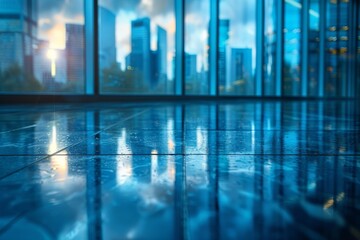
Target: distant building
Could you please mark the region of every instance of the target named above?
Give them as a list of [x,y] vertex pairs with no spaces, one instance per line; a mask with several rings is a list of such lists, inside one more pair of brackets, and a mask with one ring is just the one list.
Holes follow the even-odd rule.
[[157,31],[157,48],[158,56],[157,60],[158,70],[158,81],[161,83],[166,83],[168,79],[167,74],[167,34],[166,30],[158,26]]
[[127,55],[126,54],[125,60],[125,64],[126,70],[131,70],[131,53]]
[[233,89],[235,93],[246,95],[254,95],[254,85],[252,73],[252,48],[233,48],[231,49],[230,72],[230,82],[229,87]]
[[197,55],[195,54],[185,54],[185,77],[187,81],[195,81],[197,77]]
[[70,85],[76,88],[73,90],[81,91],[84,85],[85,67],[85,62],[84,55],[85,51],[84,32],[84,25],[76,24],[66,24],[66,47],[67,69],[67,78]]
[[326,31],[325,45],[326,51],[325,65],[324,92],[325,96],[333,96],[342,97],[347,96],[349,91],[355,87],[349,80],[348,74],[349,60],[355,55],[350,51],[351,41],[349,38],[351,36],[349,24],[350,20],[349,9],[351,5],[351,1],[331,1],[327,6]]
[[153,88],[157,86],[159,79],[159,62],[158,60],[159,56],[158,51],[151,51],[150,66],[150,87]]
[[319,92],[319,74],[320,66],[319,62],[320,50],[319,52],[320,46],[320,41],[319,37],[320,33],[318,30],[312,30],[310,29],[308,36],[309,41],[308,42],[308,66],[309,66],[307,70],[308,72],[308,92],[309,96],[317,96]]
[[130,67],[134,69],[137,73],[140,80],[147,86],[151,86],[150,60],[151,56],[150,41],[150,18],[141,18],[143,19],[138,19],[131,22],[131,48],[130,63]]
[[33,46],[36,40],[38,24],[38,17],[37,0],[0,0],[0,17],[1,21],[0,28],[0,71],[3,71],[12,66],[17,65],[21,67],[27,73],[32,74],[33,70]]
[[116,62],[116,38],[115,34],[116,18],[115,14],[109,10],[105,8],[100,6],[99,9],[99,60],[100,70],[104,68],[108,68],[109,67]]
[[226,61],[227,57],[226,54],[226,50],[228,45],[230,21],[227,19],[220,19],[219,22],[219,36],[218,57],[218,72],[219,84],[220,88],[222,88],[226,86],[226,68],[227,70]]

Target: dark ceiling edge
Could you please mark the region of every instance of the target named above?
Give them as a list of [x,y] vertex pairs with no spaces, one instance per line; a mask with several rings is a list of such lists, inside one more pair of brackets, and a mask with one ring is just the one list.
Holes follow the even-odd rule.
[[314,97],[271,97],[267,96],[263,97],[249,96],[172,96],[160,95],[138,96],[134,96],[102,95],[98,96],[74,95],[0,95],[0,104],[28,104],[55,103],[83,103],[106,102],[117,102],[121,103],[134,102],[152,102],[183,101],[250,101],[299,101],[356,101],[360,100],[355,98],[329,97],[324,98]]

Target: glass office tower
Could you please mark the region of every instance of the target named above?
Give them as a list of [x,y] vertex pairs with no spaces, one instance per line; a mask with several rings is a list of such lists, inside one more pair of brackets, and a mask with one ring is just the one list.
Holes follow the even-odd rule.
[[[321,68],[320,61],[320,16],[319,12],[320,2],[319,0],[310,0],[309,5],[309,9],[308,13],[309,24],[307,29],[308,33],[308,39],[307,60],[308,58],[307,65],[307,69],[302,70],[307,72],[307,83],[308,89],[307,87],[308,96],[315,97],[313,96],[318,96],[319,92],[319,81],[320,73],[319,69]],[[306,81],[306,79],[303,80]]]
[[[4,75],[2,80],[0,83],[0,90],[3,91],[11,91],[10,92],[19,90],[26,86],[32,90],[38,90],[38,86],[33,83],[33,61],[34,51],[33,46],[36,42],[38,23],[38,19],[37,0],[31,0],[27,1],[23,0],[12,1],[4,0],[0,0],[0,45],[1,49],[0,54],[0,72]],[[21,71],[26,74],[16,74]]]
[[349,14],[349,1],[341,0],[343,1],[328,1],[326,8],[326,38],[325,42],[326,48],[326,59],[325,96],[334,96],[343,97],[348,95],[350,82],[348,69],[349,65],[348,63],[349,57],[349,25],[350,21]]

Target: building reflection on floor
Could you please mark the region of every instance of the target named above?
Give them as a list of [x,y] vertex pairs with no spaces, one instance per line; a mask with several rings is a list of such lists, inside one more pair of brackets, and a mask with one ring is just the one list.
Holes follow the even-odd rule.
[[0,239],[110,239],[360,239],[360,112],[355,102],[258,102],[183,104],[106,104],[14,106],[2,107],[0,111],[0,190]]

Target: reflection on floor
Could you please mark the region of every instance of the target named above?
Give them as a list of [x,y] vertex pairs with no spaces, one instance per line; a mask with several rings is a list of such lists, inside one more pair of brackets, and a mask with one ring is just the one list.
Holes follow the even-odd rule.
[[72,105],[2,106],[0,110],[0,207],[0,239],[119,239],[360,239],[360,110],[354,102],[257,102],[213,103],[198,104],[98,104]]

